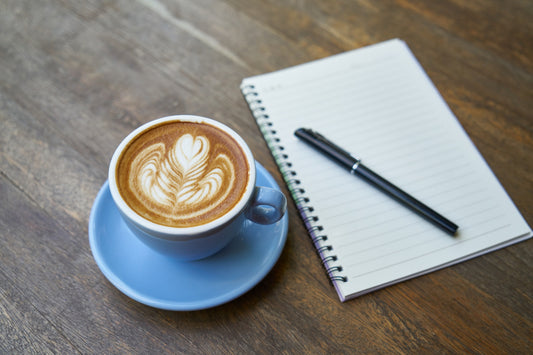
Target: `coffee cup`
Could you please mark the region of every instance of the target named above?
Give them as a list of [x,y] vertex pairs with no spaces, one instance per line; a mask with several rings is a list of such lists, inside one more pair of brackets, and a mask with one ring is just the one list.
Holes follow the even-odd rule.
[[147,123],[134,130],[119,144],[112,157],[109,167],[109,186],[112,197],[125,223],[136,237],[155,251],[181,260],[195,260],[205,258],[221,250],[236,236],[242,233],[250,222],[261,224],[272,224],[282,218],[286,209],[286,197],[278,190],[266,187],[256,186],[256,170],[255,161],[247,144],[235,131],[220,122],[204,117],[188,115],[175,115],[161,118]]

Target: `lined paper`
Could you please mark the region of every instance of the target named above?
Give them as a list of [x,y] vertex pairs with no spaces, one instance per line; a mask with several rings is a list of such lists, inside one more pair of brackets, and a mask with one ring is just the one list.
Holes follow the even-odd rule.
[[[327,241],[318,240],[316,244],[342,301],[470,258],[530,237],[530,229],[416,59],[403,41],[396,39],[275,72],[244,79],[241,88],[298,205],[303,208],[302,195],[310,200],[305,205],[314,209],[300,208],[312,238],[327,235]],[[313,129],[361,159],[371,169],[460,226],[457,237],[451,237],[386,195],[351,174],[296,138],[293,131],[301,127]],[[338,280],[341,275],[346,281]]]

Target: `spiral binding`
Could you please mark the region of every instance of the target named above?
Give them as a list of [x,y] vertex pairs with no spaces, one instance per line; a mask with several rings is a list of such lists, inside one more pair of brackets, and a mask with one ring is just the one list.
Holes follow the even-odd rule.
[[288,160],[289,156],[284,152],[284,148],[275,128],[273,123],[269,120],[269,116],[258,93],[253,85],[241,85],[241,90],[256,121],[276,162],[281,173],[298,208],[299,212],[310,235],[311,239],[328,277],[333,282],[347,282],[347,277],[340,274],[343,270],[342,266],[335,264],[339,261],[331,245],[327,244],[328,238],[319,222],[319,217],[313,214],[315,209],[310,205],[311,201],[305,194],[305,189],[301,187],[301,182],[297,177],[297,172],[292,169],[292,163]]

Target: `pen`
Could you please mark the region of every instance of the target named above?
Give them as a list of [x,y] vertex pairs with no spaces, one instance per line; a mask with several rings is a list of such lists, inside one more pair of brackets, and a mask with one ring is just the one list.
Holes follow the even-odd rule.
[[430,222],[452,235],[456,233],[458,226],[432,209],[408,194],[377,174],[361,163],[360,159],[353,156],[349,153],[328,140],[320,134],[310,129],[300,128],[293,133],[299,138],[349,170],[352,174],[357,175],[369,183],[378,188],[423,217]]

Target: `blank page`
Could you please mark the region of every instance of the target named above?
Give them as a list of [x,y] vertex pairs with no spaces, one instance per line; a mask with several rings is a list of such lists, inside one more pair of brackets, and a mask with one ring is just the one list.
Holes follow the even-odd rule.
[[[244,79],[241,88],[292,193],[342,301],[373,290],[473,257],[531,236],[530,229],[405,43],[396,39],[271,73]],[[312,128],[361,159],[366,166],[460,226],[458,234],[452,237],[299,140],[293,134],[299,127]]]

